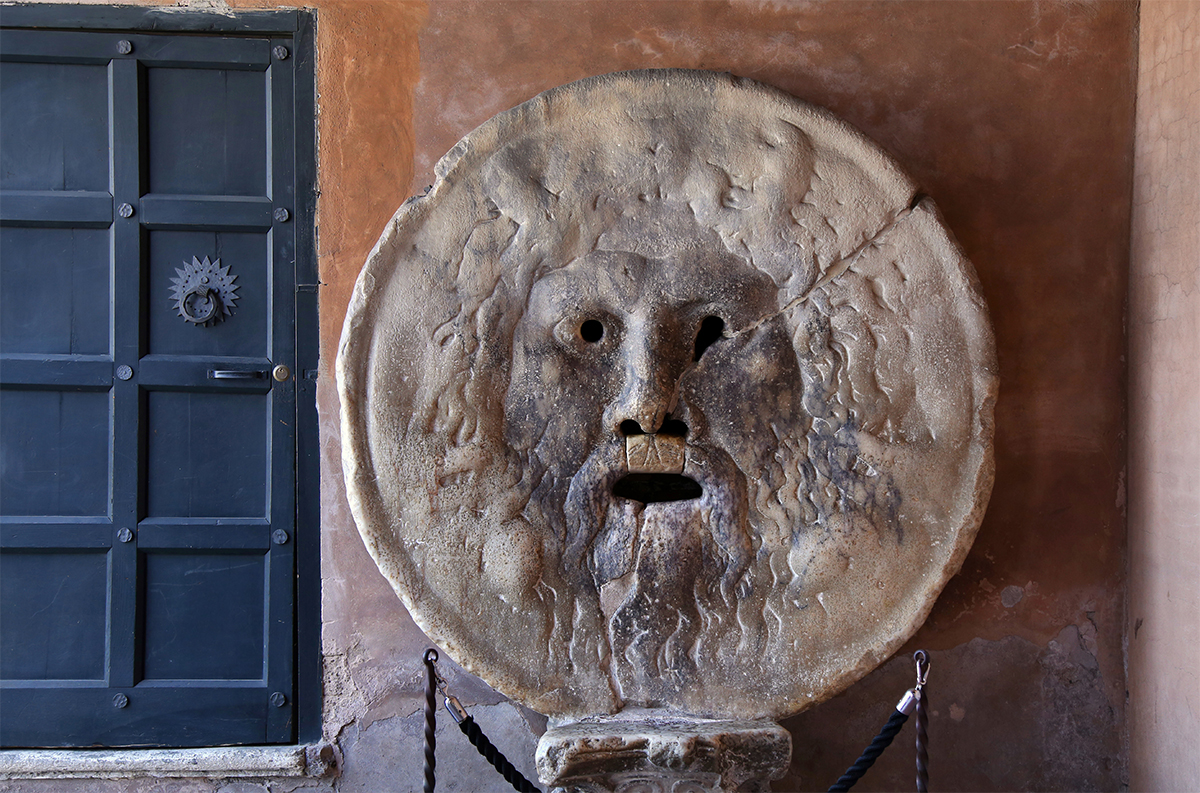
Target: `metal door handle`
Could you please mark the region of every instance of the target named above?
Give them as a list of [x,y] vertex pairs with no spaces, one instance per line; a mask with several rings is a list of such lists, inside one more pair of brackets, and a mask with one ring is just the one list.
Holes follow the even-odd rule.
[[266,372],[261,370],[214,370],[208,370],[208,375],[209,379],[260,379],[266,376]]

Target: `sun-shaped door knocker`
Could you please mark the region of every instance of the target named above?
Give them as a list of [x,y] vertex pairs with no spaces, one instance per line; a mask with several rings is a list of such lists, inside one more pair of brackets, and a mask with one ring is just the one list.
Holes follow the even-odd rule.
[[212,261],[206,256],[202,261],[193,256],[191,263],[184,262],[184,269],[175,268],[179,278],[172,278],[172,299],[180,317],[193,325],[210,326],[231,314],[236,302],[238,286],[233,283],[238,276],[229,274],[229,267],[221,267],[220,258]]

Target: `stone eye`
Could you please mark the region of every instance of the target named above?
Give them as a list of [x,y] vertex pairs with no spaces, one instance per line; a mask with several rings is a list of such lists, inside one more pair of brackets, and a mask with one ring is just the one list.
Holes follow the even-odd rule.
[[724,330],[725,324],[721,318],[716,316],[707,316],[702,321],[695,340],[693,361],[699,361],[706,349],[721,338]]
[[580,338],[589,343],[597,343],[602,339],[605,331],[603,324],[599,320],[590,319],[583,322],[579,329]]

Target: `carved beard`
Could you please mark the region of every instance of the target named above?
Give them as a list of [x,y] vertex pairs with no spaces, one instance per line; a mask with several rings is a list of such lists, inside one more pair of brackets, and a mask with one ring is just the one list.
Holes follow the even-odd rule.
[[746,477],[726,452],[689,443],[683,473],[698,482],[704,492],[696,499],[645,504],[613,495],[613,485],[627,472],[622,444],[613,441],[595,450],[571,480],[562,509],[565,520],[564,575],[578,591],[593,590],[598,596],[611,651],[610,674],[618,695],[628,704],[649,707],[671,700],[695,678],[697,664],[705,661],[701,635],[715,648],[717,635],[737,627],[736,602],[753,554],[748,518]]

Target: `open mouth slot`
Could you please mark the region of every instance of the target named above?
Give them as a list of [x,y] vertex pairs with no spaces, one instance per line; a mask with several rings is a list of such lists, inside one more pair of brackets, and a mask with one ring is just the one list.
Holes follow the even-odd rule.
[[699,483],[689,477],[678,474],[646,473],[632,473],[623,477],[614,484],[612,492],[615,496],[647,503],[657,503],[690,500],[699,498],[703,491]]

